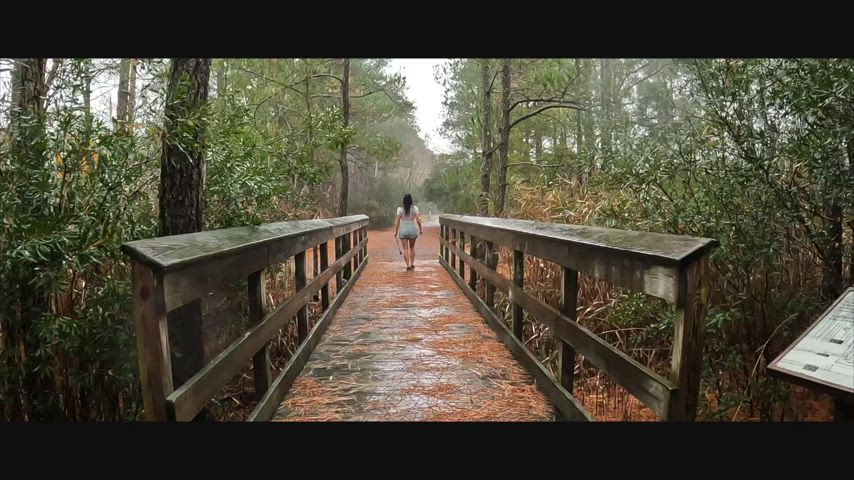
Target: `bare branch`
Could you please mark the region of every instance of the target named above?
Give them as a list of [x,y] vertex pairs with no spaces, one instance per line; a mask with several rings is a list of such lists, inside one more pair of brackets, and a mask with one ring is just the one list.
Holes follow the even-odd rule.
[[538,98],[532,99],[526,98],[515,102],[511,105],[509,110],[511,111],[521,104],[526,103],[548,103],[567,104],[576,105],[580,107],[579,109],[583,109],[576,101],[568,100],[564,100],[560,99],[563,95],[561,97],[543,98]]
[[518,162],[516,163],[511,163],[507,164],[507,167],[524,165],[528,165],[537,167],[542,169],[549,168],[558,168],[563,166],[559,164],[555,165],[551,164],[545,165],[538,164],[531,162]]
[[543,107],[528,114],[524,115],[511,123],[508,128],[512,128],[521,122],[537,115],[544,111],[555,108],[566,108],[578,110],[586,110],[578,105],[573,103],[574,104],[558,104],[548,105]]

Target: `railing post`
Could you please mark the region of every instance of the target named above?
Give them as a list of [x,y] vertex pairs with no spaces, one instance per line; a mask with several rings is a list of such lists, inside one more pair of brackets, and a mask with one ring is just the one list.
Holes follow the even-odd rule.
[[[461,230],[459,232],[459,244],[458,248],[460,252],[465,252],[465,232]],[[461,279],[465,280],[465,263],[462,258],[458,258],[459,266],[459,274]]]
[[[260,270],[249,275],[247,280],[248,286],[249,325],[254,325],[260,322],[266,314],[266,270]],[[270,357],[270,342],[268,341],[265,345],[253,358],[253,373],[256,399],[260,400],[265,394],[271,383],[272,377]]]
[[708,263],[708,257],[704,255],[680,270],[679,275],[674,329],[671,372],[670,379],[677,387],[675,394],[671,396],[670,403],[666,420],[677,421],[695,421],[702,370],[703,332],[704,324],[703,320],[708,299],[708,288],[706,275]]
[[362,249],[358,248],[359,242],[359,238],[360,232],[358,228],[351,233],[352,241],[352,246],[357,249],[357,252],[355,253],[351,262],[353,266],[351,271],[355,271],[358,267],[360,263],[360,258],[361,250]]
[[368,226],[364,226],[364,231],[366,240],[364,248],[365,257],[369,256],[368,255],[368,244],[370,241],[369,239]]
[[[351,239],[352,237],[350,233],[342,235],[342,256],[347,254],[351,249]],[[343,270],[344,270],[343,275],[344,279],[348,281],[350,280],[352,273],[352,260],[345,263]]]
[[[450,245],[455,246],[457,245],[457,230],[452,227],[451,232]],[[450,264],[452,270],[456,270],[456,255],[452,249],[450,255],[451,259]]]
[[[469,235],[469,241],[470,255],[475,261],[480,260],[478,253],[478,244],[477,240],[473,235]],[[478,276],[475,270],[469,265],[469,272],[470,276],[469,281],[469,286],[477,295],[477,286]]]
[[[524,254],[522,251],[514,250],[513,257],[513,265],[512,278],[513,284],[521,289],[523,288],[524,270]],[[520,340],[523,338],[523,309],[516,302],[512,302],[513,307],[512,314],[512,331],[514,336]]]
[[[325,272],[328,268],[328,241],[319,245],[319,252],[320,272]],[[328,309],[330,301],[329,294],[329,282],[325,282],[321,288],[321,309],[324,313]]]
[[[336,262],[342,257],[343,243],[342,237],[337,237],[334,239],[335,257]],[[343,268],[338,270],[336,274],[336,297],[344,286],[343,279]]]
[[[317,278],[320,272],[319,265],[319,246],[315,245],[312,249],[312,271],[313,273],[312,278]],[[313,296],[313,301],[319,301],[319,292],[316,292]]]
[[[562,271],[561,312],[572,321],[576,321],[577,311],[578,271],[563,266]],[[562,340],[559,340],[559,348],[558,367],[560,384],[571,394],[573,389],[575,358],[575,351],[570,345]]]
[[134,303],[133,314],[136,330],[138,358],[145,419],[151,421],[167,421],[165,398],[173,392],[173,384],[167,323],[163,287],[152,270],[136,260],[132,260],[132,287]]
[[[494,271],[497,266],[497,255],[495,251],[495,246],[492,242],[486,241],[485,244],[485,262],[488,268]],[[484,282],[485,290],[485,304],[492,310],[494,310],[495,301],[494,300],[495,287],[490,282],[486,281]]]
[[[297,293],[304,288],[306,284],[306,270],[305,251],[297,253],[294,257],[295,265],[295,289]],[[307,338],[308,334],[307,309],[307,305],[303,305],[297,312],[297,331],[299,345]]]
[[[446,263],[450,261],[450,251],[447,245],[444,245],[444,258]],[[446,224],[444,227],[444,238],[446,242],[448,242],[450,237],[449,230],[449,228]]]
[[[439,245],[439,256],[440,258],[444,258],[444,245],[440,240]],[[444,225],[440,225],[440,229],[439,233],[440,239],[444,239]]]

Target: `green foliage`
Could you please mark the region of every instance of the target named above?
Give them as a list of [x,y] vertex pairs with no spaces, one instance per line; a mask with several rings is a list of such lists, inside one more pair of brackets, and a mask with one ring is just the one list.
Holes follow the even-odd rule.
[[465,159],[445,156],[435,168],[432,175],[426,181],[424,187],[425,198],[437,205],[440,211],[452,213],[467,214],[475,213],[477,209],[476,200],[479,189],[479,166],[477,162]]
[[[129,239],[156,235],[156,212],[149,187],[155,179],[156,163],[137,152],[134,139],[115,135],[104,125],[68,108],[48,115],[42,156],[32,157],[33,151],[8,150],[0,182],[0,203],[4,220],[0,237],[0,251],[4,260],[0,280],[0,308],[4,312],[4,345],[0,367],[0,385],[5,393],[34,372],[52,389],[13,408],[14,399],[4,395],[0,407],[6,412],[23,407],[31,418],[111,419],[120,420],[134,418],[140,409],[133,332],[130,323],[130,296],[129,273],[118,245]],[[22,325],[23,318],[15,315],[20,292],[27,284],[49,293],[53,308],[40,316],[36,325]],[[14,341],[41,345],[37,350],[26,353],[30,358],[23,362],[18,346],[10,343],[18,331],[30,338],[17,337]]]
[[[514,204],[514,192],[527,191],[528,185],[542,186],[546,191],[573,184],[553,181],[563,175],[585,184],[577,207],[594,214],[580,216],[587,223],[618,228],[710,237],[722,244],[711,256],[711,291],[707,325],[705,388],[717,394],[717,409],[704,412],[711,418],[724,418],[742,405],[765,420],[780,412],[780,402],[789,392],[781,383],[771,381],[755,366],[771,360],[829,300],[826,290],[839,292],[843,268],[851,262],[854,206],[854,102],[854,62],[846,59],[648,60],[514,60],[511,100],[559,95],[570,78],[567,96],[588,104],[586,111],[550,110],[513,127],[510,142],[510,163],[561,165],[552,171],[525,165],[511,168],[508,177],[510,203],[521,216],[531,213],[530,197]],[[437,171],[427,184],[426,193],[454,212],[474,212],[480,162],[480,79],[477,61],[455,60],[439,75],[446,88],[446,131],[457,141],[459,161]],[[672,313],[637,296],[622,297],[607,317],[618,328],[643,328],[637,336],[649,345],[661,344],[672,329]],[[537,107],[522,104],[512,113],[515,119]],[[500,85],[493,90],[494,116],[499,114]],[[545,195],[542,202],[556,201],[561,197]]]

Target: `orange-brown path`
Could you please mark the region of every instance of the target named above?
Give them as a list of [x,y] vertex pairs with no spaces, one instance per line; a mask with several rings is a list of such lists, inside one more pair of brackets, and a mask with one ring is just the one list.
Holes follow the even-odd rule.
[[408,272],[396,246],[392,230],[369,231],[369,262],[274,416],[275,421],[545,421],[554,419],[554,411],[546,398],[535,386],[533,380],[516,361],[438,262],[438,224],[435,218],[424,225],[424,235],[416,243],[416,269]]

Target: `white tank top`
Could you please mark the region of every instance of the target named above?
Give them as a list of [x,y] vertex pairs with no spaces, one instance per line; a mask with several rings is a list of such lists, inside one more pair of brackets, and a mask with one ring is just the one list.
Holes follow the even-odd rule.
[[397,216],[400,216],[402,221],[414,222],[417,215],[418,215],[419,211],[416,205],[411,206],[409,215],[405,214],[403,207],[398,207],[397,212]]

